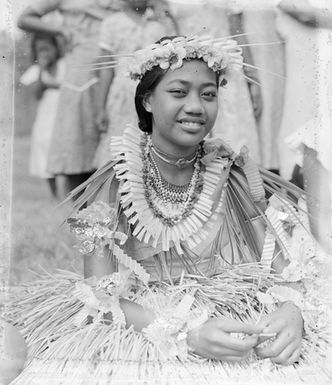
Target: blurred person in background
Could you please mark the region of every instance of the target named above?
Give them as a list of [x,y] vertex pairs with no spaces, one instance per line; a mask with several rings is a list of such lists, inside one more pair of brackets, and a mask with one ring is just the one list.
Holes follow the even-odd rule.
[[[88,178],[95,169],[93,162],[95,154],[100,138],[99,130],[96,124],[98,87],[98,79],[95,72],[78,70],[78,66],[92,63],[98,53],[98,40],[100,24],[106,16],[121,8],[124,3],[120,0],[83,0],[79,2],[75,0],[38,0],[23,11],[18,20],[18,26],[26,31],[46,33],[63,38],[66,44],[66,54],[64,59],[66,64],[66,70],[60,90],[58,106],[56,113],[53,136],[51,143],[47,169],[53,175],[64,175],[66,180],[64,191],[61,192],[61,199],[70,191]],[[63,20],[63,25],[58,25],[47,22],[43,19],[44,15],[56,10],[60,12]]]
[[65,69],[64,61],[60,58],[61,52],[58,41],[55,36],[39,34],[33,34],[31,42],[31,47],[33,63],[20,78],[20,82],[24,85],[29,87],[38,101],[38,105],[36,115],[32,129],[30,149],[30,155],[29,170],[31,175],[37,177],[42,178],[47,180],[53,197],[58,199],[58,188],[55,175],[47,171],[47,163],[52,137],[59,94],[59,87],[64,75]]
[[307,203],[311,230],[313,234],[325,251],[331,252],[332,226],[331,218],[332,202],[332,73],[332,52],[329,48],[332,37],[332,5],[330,1],[310,2],[306,1],[282,0],[279,5],[281,10],[310,31],[311,28],[317,40],[315,54],[317,58],[315,72],[313,73],[315,96],[317,104],[317,109],[311,119],[306,121],[285,139],[289,149],[293,151],[293,155],[296,163],[292,175],[292,181],[308,192],[309,196]]
[[[313,28],[313,20],[317,20],[317,15],[323,15],[322,22],[326,22],[328,13],[332,10],[332,3],[328,0],[311,1],[305,0],[284,0],[279,3],[279,11],[277,17],[277,27],[280,34],[285,41],[285,69],[286,77],[284,107],[278,143],[278,148],[280,159],[280,172],[283,177],[297,182],[292,174],[296,163],[296,157],[284,141],[288,136],[307,126],[310,121],[318,119],[320,115],[327,117],[322,120],[330,119],[331,107],[327,105],[331,96],[331,53],[321,49],[321,45],[330,46],[331,32],[320,28]],[[325,96],[320,98],[322,91]]]
[[[213,136],[222,136],[237,152],[244,144],[248,147],[253,158],[257,163],[261,162],[258,133],[256,120],[261,114],[263,109],[260,88],[257,84],[258,78],[256,70],[245,66],[243,76],[233,76],[228,83],[219,89],[219,113],[215,124],[211,134]],[[219,37],[242,34],[247,31],[243,31],[242,13],[242,9],[231,0],[220,0],[216,1],[208,0],[182,1],[170,0],[171,9],[178,21],[180,34],[187,36],[195,35],[202,32],[213,37]],[[252,60],[251,49],[247,46],[243,47],[244,62],[253,64]],[[246,36],[237,36],[238,44],[247,44]],[[245,78],[245,75],[254,80],[251,82]]]
[[243,30],[249,32],[247,39],[248,43],[253,44],[251,51],[254,63],[259,69],[259,83],[264,107],[257,119],[257,125],[261,165],[273,172],[279,173],[279,158],[277,142],[280,128],[283,110],[285,82],[285,68],[284,45],[278,33],[276,20],[277,16],[277,7],[270,1],[262,0],[253,2],[246,6],[242,10],[243,16],[242,20],[243,24]]
[[[176,32],[176,24],[167,7],[167,2],[163,1],[149,0],[128,0],[122,10],[111,15],[105,18],[101,26],[100,39],[99,37],[100,55],[110,55],[106,62],[114,60],[111,55],[117,55],[135,51],[147,45],[158,41],[162,36],[169,35],[174,35]],[[98,125],[101,132],[105,132],[104,136],[97,151],[95,163],[99,167],[109,159],[109,147],[110,138],[115,135],[121,135],[126,124],[137,124],[137,118],[134,107],[135,84],[118,68],[115,69],[106,64],[100,70],[100,97],[98,103]]]
[[329,0],[316,2],[310,1],[294,0],[290,1],[288,0],[278,1],[281,10],[294,18],[298,21],[309,26],[330,29],[332,28],[332,12]]

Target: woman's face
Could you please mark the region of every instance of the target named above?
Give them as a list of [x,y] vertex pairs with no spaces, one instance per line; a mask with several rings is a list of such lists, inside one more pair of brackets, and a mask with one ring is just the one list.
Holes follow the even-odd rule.
[[145,109],[152,113],[152,137],[155,144],[165,151],[173,154],[177,154],[182,150],[194,147],[209,133],[213,126],[218,112],[218,89],[216,79],[216,74],[207,66],[205,62],[198,60],[193,60],[184,63],[182,67],[173,71],[167,72],[151,94],[146,98]]
[[54,63],[56,59],[57,54],[57,50],[53,43],[52,42],[48,40],[43,40],[41,39],[36,41],[35,47],[36,51],[36,55],[38,63],[43,67],[47,67]]

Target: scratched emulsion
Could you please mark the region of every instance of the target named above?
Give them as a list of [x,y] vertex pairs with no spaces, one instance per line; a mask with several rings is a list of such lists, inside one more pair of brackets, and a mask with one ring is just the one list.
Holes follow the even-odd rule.
[[[1,91],[0,102],[1,107],[0,112],[0,318],[2,313],[6,294],[9,275],[10,251],[10,223],[11,195],[12,149],[12,145],[14,125],[13,96],[13,62],[14,46],[12,16],[12,2],[8,0],[2,10],[2,27],[12,36],[8,45],[1,44],[0,69],[0,87]],[[4,339],[4,328],[2,324],[0,327],[0,357],[3,353]]]

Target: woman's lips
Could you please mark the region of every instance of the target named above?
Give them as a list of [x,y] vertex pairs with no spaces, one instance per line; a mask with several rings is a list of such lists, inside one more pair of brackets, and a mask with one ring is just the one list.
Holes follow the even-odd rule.
[[205,122],[201,121],[195,121],[179,120],[178,123],[187,131],[192,132],[196,132],[200,130],[204,126]]

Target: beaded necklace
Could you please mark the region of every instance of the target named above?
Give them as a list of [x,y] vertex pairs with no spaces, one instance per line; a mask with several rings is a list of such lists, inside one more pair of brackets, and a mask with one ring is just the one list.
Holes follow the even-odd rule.
[[142,145],[143,171],[143,179],[145,192],[145,196],[149,206],[153,211],[155,215],[161,219],[161,221],[169,226],[173,226],[180,221],[190,215],[194,204],[198,198],[203,186],[203,181],[201,173],[202,167],[200,160],[202,156],[202,145],[197,153],[194,165],[194,171],[191,179],[189,183],[181,186],[175,185],[170,183],[163,178],[151,153],[152,142],[150,136],[146,135]]
[[191,159],[182,158],[176,159],[178,160],[170,159],[169,155],[163,152],[152,144],[151,145],[151,149],[152,151],[155,155],[166,163],[174,165],[180,169],[186,168],[187,167],[194,162],[197,157],[197,151],[195,154]]

